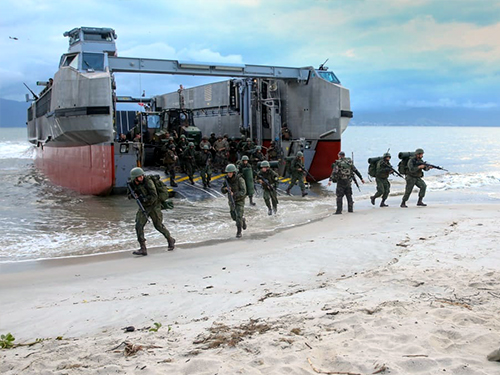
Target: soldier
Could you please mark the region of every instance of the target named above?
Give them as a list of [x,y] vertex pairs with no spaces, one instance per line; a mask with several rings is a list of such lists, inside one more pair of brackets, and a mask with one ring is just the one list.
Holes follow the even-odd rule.
[[188,143],[188,148],[184,150],[183,155],[183,157],[185,165],[184,164],[187,176],[188,175],[190,183],[194,186],[194,182],[193,178],[194,172],[196,165],[196,155],[193,141]]
[[199,145],[200,150],[204,151],[203,150],[205,145],[208,145],[209,147],[209,151],[212,146],[210,142],[209,143],[208,138],[207,136],[203,136],[201,141]]
[[266,156],[268,161],[278,160],[278,152],[277,148],[276,143],[275,141],[271,141],[270,146],[267,151]]
[[258,163],[263,161],[265,158],[261,150],[262,150],[261,146],[256,146],[253,153],[251,155],[251,163],[255,172],[255,174],[257,174],[259,170],[258,169]]
[[170,184],[173,188],[178,186],[176,182],[175,181],[175,166],[178,159],[178,157],[175,152],[175,148],[176,148],[174,144],[167,144],[162,147],[166,149],[164,157],[163,162],[165,166],[165,173],[170,175]]
[[218,140],[217,139],[215,135],[215,133],[211,133],[209,140],[210,143],[213,147],[214,143]]
[[365,183],[360,173],[354,165],[351,159],[345,157],[345,153],[342,151],[338,153],[339,159],[335,161],[328,185],[329,187],[332,182],[337,182],[336,192],[337,198],[337,208],[335,214],[342,214],[343,198],[345,194],[348,204],[348,212],[353,212],[353,208],[352,189],[351,185],[354,173],[358,176],[363,184]]
[[217,164],[222,171],[225,167],[227,163],[227,153],[229,148],[229,144],[228,143],[222,136],[218,136],[216,142],[215,142],[213,147],[216,153],[215,159]]
[[385,153],[382,159],[377,162],[376,171],[376,178],[377,190],[376,194],[370,197],[371,203],[373,205],[375,205],[375,199],[381,196],[382,200],[379,207],[389,207],[385,202],[390,192],[390,183],[388,179],[389,175],[393,172],[393,168],[390,162],[391,157],[390,153]]
[[176,147],[176,152],[179,157],[179,161],[181,172],[185,173],[186,170],[185,165],[185,160],[183,155],[185,150],[188,148],[188,144],[186,136],[182,133]]
[[255,145],[251,138],[248,137],[246,141],[242,146],[242,150],[243,154],[249,156],[252,150],[254,149]]
[[234,163],[237,161],[238,157],[238,142],[237,142],[235,137],[233,136],[230,141],[229,144],[229,151],[228,158],[229,162]]
[[304,173],[305,169],[302,161],[303,155],[303,151],[298,151],[295,157],[292,161],[290,167],[290,182],[288,187],[286,191],[287,195],[291,195],[291,189],[297,182],[302,192],[302,197],[303,197],[309,194],[305,190],[305,185],[303,180],[304,178]]
[[[258,174],[257,179],[263,187],[263,197],[266,205],[268,209],[268,215],[276,214],[277,212],[278,199],[277,196],[278,174],[270,168],[270,165],[268,161],[262,161],[260,165],[261,169]],[[272,203],[272,209],[271,206],[271,201]]]
[[225,169],[227,175],[220,191],[224,194],[228,194],[228,201],[230,209],[231,218],[236,222],[237,232],[236,237],[239,238],[242,236],[242,229],[246,231],[247,225],[244,216],[244,210],[246,191],[246,187],[244,179],[236,173],[237,171],[235,164],[228,164]]
[[236,165],[238,170],[239,175],[244,179],[246,186],[246,193],[249,198],[250,203],[253,207],[257,204],[253,202],[254,186],[254,177],[252,167],[249,161],[249,157],[245,154],[241,159]]
[[210,152],[210,146],[208,145],[204,145],[203,150],[200,157],[200,173],[202,180],[204,188],[211,188],[210,184],[212,171],[211,169],[212,163],[212,155]]
[[419,198],[416,206],[427,206],[423,201],[426,191],[426,184],[422,178],[424,174],[422,171],[432,169],[433,167],[424,165],[422,160],[424,152],[424,150],[420,148],[415,150],[415,155],[409,159],[408,164],[408,173],[406,176],[406,184],[405,193],[402,199],[400,207],[403,208],[407,208],[406,202],[409,198],[415,185],[419,188]]
[[[152,221],[155,229],[164,235],[168,242],[168,250],[174,250],[175,246],[175,240],[171,235],[163,223],[163,216],[161,210],[161,203],[158,198],[158,194],[154,183],[149,177],[144,175],[144,171],[140,168],[136,167],[130,171],[130,180],[129,184],[134,193],[138,198],[144,210],[140,207],[136,213],[135,226],[138,241],[140,245],[140,250],[132,252],[135,255],[147,256],[146,241],[144,235],[144,227],[148,220],[148,216]],[[133,196],[129,195],[129,199]]]

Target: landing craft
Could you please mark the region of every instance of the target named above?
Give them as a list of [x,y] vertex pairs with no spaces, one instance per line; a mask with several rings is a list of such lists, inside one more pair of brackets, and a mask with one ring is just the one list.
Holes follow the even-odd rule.
[[[265,147],[274,139],[282,151],[282,159],[293,155],[300,150],[304,151],[305,163],[313,179],[320,180],[329,176],[331,165],[340,150],[341,135],[346,128],[352,115],[348,90],[342,86],[335,74],[323,65],[318,69],[236,64],[184,62],[169,60],[117,57],[116,43],[117,35],[113,29],[81,27],[63,33],[69,40],[69,50],[61,58],[58,70],[28,109],[28,139],[36,148],[36,164],[52,182],[85,194],[104,195],[125,189],[130,169],[138,165],[145,166],[156,163],[155,156],[159,144],[157,137],[187,121],[191,138],[195,139],[211,133],[255,139]],[[146,98],[121,97],[117,94],[114,75],[121,73],[143,73],[232,77],[224,81]],[[139,114],[117,110],[117,102],[136,102],[142,104]],[[123,143],[118,142],[118,136],[135,128],[143,137]]]

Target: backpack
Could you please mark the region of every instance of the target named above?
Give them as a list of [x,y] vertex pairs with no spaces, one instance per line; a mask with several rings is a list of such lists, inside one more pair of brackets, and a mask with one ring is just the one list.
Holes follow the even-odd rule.
[[376,177],[376,173],[377,167],[378,162],[383,158],[381,157],[373,157],[368,159],[369,166],[368,169],[368,175],[371,177]]
[[403,175],[409,174],[408,173],[408,165],[409,159],[415,155],[415,153],[413,152],[399,152],[398,156],[400,160],[401,159],[398,165],[398,172]]
[[152,175],[148,176],[153,182],[157,191],[158,197],[161,204],[162,209],[172,209],[174,208],[173,203],[172,201],[168,199],[170,195],[167,187],[161,180],[160,175],[156,174],[158,175]]

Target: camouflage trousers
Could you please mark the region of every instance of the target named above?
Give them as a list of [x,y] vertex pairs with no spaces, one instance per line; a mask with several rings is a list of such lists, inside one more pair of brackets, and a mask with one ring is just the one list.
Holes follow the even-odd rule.
[[376,178],[377,191],[375,195],[373,197],[374,199],[382,196],[382,200],[386,200],[390,192],[390,185],[391,187],[389,180],[386,178]]
[[204,166],[200,171],[200,173],[202,180],[204,186],[209,184],[208,183],[211,181],[211,177],[212,171],[210,166]]
[[277,195],[276,191],[274,190],[270,191],[266,189],[265,188],[263,192],[263,196],[266,206],[269,208],[267,209],[271,209],[271,202],[272,204],[272,208],[277,209],[278,202]]
[[[164,225],[163,222],[163,217],[160,204],[156,206],[145,208],[147,213],[153,224],[156,230],[163,234],[166,239],[170,238],[170,233]],[[137,237],[139,243],[143,243],[145,241],[144,232],[144,228],[147,222],[148,218],[144,214],[139,208],[136,214],[135,226]]]
[[244,212],[245,200],[240,200],[242,201],[235,201],[235,205],[234,210],[232,207],[230,202],[229,204],[231,217],[236,223],[237,228],[242,226],[242,220],[244,216]]
[[303,174],[301,174],[293,173],[295,174],[291,174],[289,186],[288,186],[287,190],[291,190],[291,188],[297,184],[298,184],[301,190],[301,191],[305,191],[305,186],[303,176]]
[[184,166],[186,174],[191,178],[193,177],[195,171],[195,167],[191,161],[186,161],[186,162]]
[[337,183],[336,192],[337,200],[336,198],[337,208],[337,212],[342,212],[343,202],[343,197],[345,196],[347,200],[348,206],[348,211],[353,212],[353,203],[351,181],[347,179],[340,179]]
[[171,163],[173,164],[166,164],[165,167],[165,173],[170,175],[170,183],[174,182],[175,178],[175,163]]
[[416,185],[419,189],[419,198],[423,198],[425,196],[426,190],[426,184],[421,177],[414,177],[407,175],[406,178],[406,184],[405,193],[402,199],[403,202],[406,202],[409,198],[411,194],[414,187]]

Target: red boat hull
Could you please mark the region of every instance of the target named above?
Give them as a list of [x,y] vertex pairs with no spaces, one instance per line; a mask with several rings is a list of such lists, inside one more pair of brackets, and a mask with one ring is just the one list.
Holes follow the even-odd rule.
[[106,195],[110,193],[114,185],[115,178],[114,173],[114,145],[111,143],[107,144],[91,145],[73,147],[38,147],[37,150],[36,166],[49,178],[52,183],[62,186],[86,195]]
[[[338,159],[338,154],[341,149],[341,144],[340,140],[335,141],[317,141],[316,151],[310,167],[308,172],[318,181],[328,178],[331,174],[332,170],[332,163]],[[311,178],[308,176],[308,181]]]

